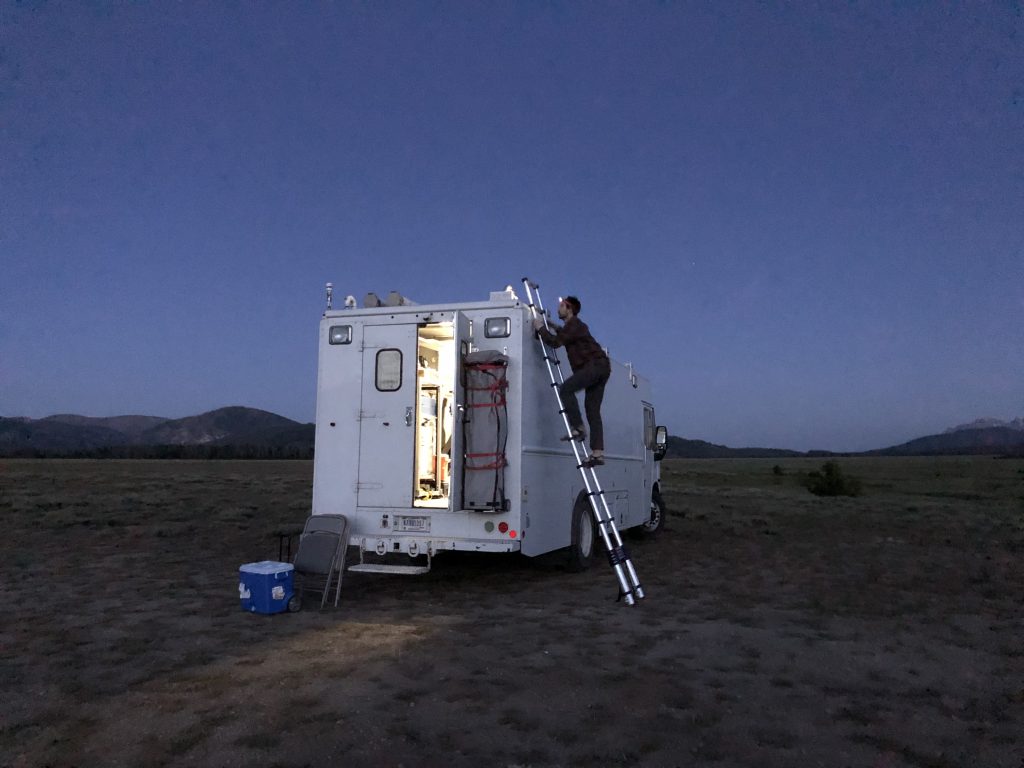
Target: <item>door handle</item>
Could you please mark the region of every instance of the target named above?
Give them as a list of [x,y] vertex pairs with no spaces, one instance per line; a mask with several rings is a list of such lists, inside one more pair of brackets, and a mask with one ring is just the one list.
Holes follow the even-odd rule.
[[405,416],[405,420],[406,426],[412,426],[413,422],[413,407],[409,406],[410,407],[406,407]]

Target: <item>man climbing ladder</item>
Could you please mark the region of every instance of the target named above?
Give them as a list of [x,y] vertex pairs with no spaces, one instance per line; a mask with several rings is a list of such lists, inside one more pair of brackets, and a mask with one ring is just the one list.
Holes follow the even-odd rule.
[[[578,379],[575,388],[566,387],[575,375],[567,380],[563,377],[556,350],[547,351],[542,331],[550,338],[557,338],[557,333],[549,328],[538,285],[523,277],[530,309],[549,376],[566,432],[585,486],[599,534],[605,545],[608,557],[619,582],[620,596],[627,605],[635,605],[637,600],[644,598],[644,592],[634,567],[615,524],[596,473],[596,467],[604,462],[587,455],[583,442],[582,423],[574,395],[579,389],[587,387],[586,378]],[[587,402],[588,421],[600,440],[595,447],[599,446],[603,457],[603,439],[599,410],[601,397],[596,398],[596,421],[591,415],[593,399]],[[607,373],[595,385],[600,384],[599,395],[603,395],[604,384],[609,377]],[[559,314],[570,325],[568,316],[562,314],[562,308],[569,300],[560,303]],[[579,302],[569,305],[573,310],[572,319],[579,310]],[[596,345],[585,326],[579,320],[588,339]],[[573,421],[568,400],[575,406]],[[607,355],[597,347],[609,367]],[[581,370],[586,368],[586,361],[582,361]],[[566,344],[567,353],[571,356],[570,347]],[[561,392],[569,392],[564,398]]]
[[585,391],[584,401],[587,421],[590,428],[591,455],[584,461],[584,466],[589,468],[604,464],[604,450],[603,427],[600,411],[606,383],[611,373],[610,361],[607,355],[591,334],[587,325],[579,317],[581,306],[579,299],[569,295],[558,304],[558,316],[564,323],[562,327],[553,326],[549,331],[545,317],[535,316],[533,321],[534,327],[542,340],[553,348],[564,347],[573,374],[561,383],[559,390],[569,423],[571,432],[565,439],[585,440],[586,436],[576,394],[580,389]]

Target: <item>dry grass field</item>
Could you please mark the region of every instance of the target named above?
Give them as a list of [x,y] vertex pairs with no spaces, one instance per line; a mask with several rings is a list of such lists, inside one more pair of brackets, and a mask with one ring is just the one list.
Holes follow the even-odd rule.
[[310,462],[0,461],[0,517],[3,521],[0,641],[0,766],[843,766],[871,768],[1022,768],[1024,754],[1024,461],[987,458],[858,459],[840,459],[843,471],[863,481],[862,497],[818,499],[800,486],[798,478],[821,460],[665,461],[666,501],[672,513],[660,537],[629,544],[649,597],[637,609],[615,604],[615,578],[602,560],[584,574],[568,573],[561,557],[443,555],[424,578],[348,576],[339,609],[269,616],[243,614],[237,599],[237,566],[277,556],[276,526],[302,522],[310,503]]

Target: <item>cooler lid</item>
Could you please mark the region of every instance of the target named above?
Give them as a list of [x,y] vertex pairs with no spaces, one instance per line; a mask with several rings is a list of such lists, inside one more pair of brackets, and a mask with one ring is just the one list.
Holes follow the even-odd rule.
[[262,561],[240,565],[240,572],[259,574],[263,575],[280,573],[294,570],[293,564],[274,561]]

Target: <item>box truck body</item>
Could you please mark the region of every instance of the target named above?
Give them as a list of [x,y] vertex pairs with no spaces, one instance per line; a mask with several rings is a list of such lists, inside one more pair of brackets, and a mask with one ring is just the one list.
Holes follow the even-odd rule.
[[[565,428],[527,305],[506,288],[485,301],[445,305],[417,305],[401,300],[391,305],[326,310],[320,326],[313,498],[313,514],[344,514],[350,518],[350,542],[362,555],[428,557],[447,550],[520,553],[532,557],[573,545],[573,515],[586,491],[570,445],[562,439]],[[655,417],[648,381],[614,359],[602,406],[605,435],[605,465],[598,470],[612,516],[620,531],[642,525],[651,530],[660,523],[660,511],[651,509],[660,483],[655,436]],[[562,352],[563,376],[571,374]]]

